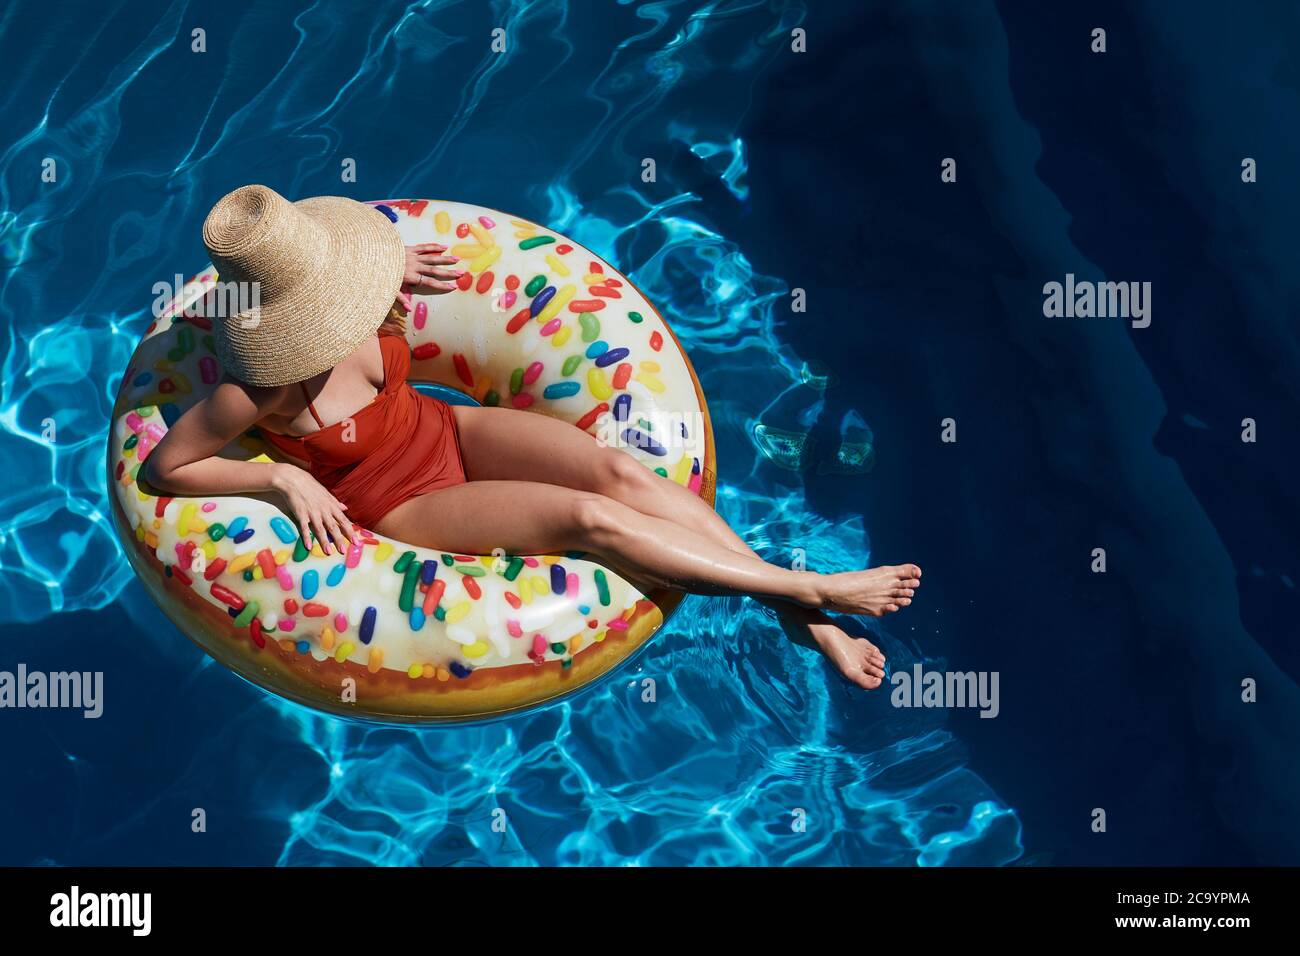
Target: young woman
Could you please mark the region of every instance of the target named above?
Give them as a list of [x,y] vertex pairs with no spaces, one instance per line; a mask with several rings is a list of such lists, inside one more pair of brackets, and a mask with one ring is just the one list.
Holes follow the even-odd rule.
[[[251,286],[260,296],[256,306],[214,321],[214,335],[226,374],[211,394],[182,414],[148,458],[148,481],[178,497],[277,491],[308,541],[313,533],[327,553],[350,542],[354,524],[400,540],[455,553],[585,551],[643,588],[665,586],[702,594],[751,596],[773,609],[790,638],[820,650],[848,680],[869,690],[882,684],[885,658],[869,640],[851,637],[823,612],[881,616],[909,605],[922,572],[913,564],[834,574],[795,571],[766,563],[698,496],[561,421],[512,409],[448,405],[407,385],[410,354],[394,304],[410,309],[409,293],[440,294],[456,289],[457,259],[436,243],[406,248],[383,214],[352,200],[324,196],[291,204],[265,186],[245,186],[220,200],[204,223],[204,240],[223,285]],[[235,462],[217,453],[255,424],[287,461],[283,463]]]

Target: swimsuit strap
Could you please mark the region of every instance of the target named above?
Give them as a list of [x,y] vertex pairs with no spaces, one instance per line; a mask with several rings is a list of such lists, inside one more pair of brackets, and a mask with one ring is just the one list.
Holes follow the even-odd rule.
[[319,428],[324,429],[326,426],[315,409],[306,387],[305,382],[299,382],[307,407],[312,416],[315,420]]

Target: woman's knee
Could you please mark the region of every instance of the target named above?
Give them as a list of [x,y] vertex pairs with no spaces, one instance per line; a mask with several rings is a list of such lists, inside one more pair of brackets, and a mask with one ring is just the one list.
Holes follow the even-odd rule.
[[652,491],[655,474],[627,454],[613,449],[604,449],[596,469],[597,489],[600,494],[621,499],[637,496]]
[[570,523],[584,541],[598,543],[606,541],[623,530],[627,507],[603,495],[597,494],[576,495],[570,505]]

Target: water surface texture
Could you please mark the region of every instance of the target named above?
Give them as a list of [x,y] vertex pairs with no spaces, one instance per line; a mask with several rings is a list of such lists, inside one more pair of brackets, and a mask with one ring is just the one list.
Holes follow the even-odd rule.
[[[1298,862],[1297,696],[1296,274],[1290,262],[1297,207],[1297,13],[1262,3],[1227,25],[1219,4],[535,2],[54,4],[17,0],[0,13],[0,243],[4,370],[0,391],[0,668],[103,670],[105,714],[0,710],[0,864],[1135,864]],[[638,659],[589,692],[531,715],[465,729],[391,730],[326,718],[270,697],[211,663],[160,614],[134,580],[112,532],[103,478],[107,419],[123,368],[148,321],[153,284],[202,267],[201,221],[217,197],[249,181],[301,196],[445,197],[507,210],[573,236],[627,273],[675,326],[708,394],[719,451],[719,510],[765,556],[826,571],[916,560],[926,580],[914,606],[870,629],[894,666],[999,672],[1000,713],[892,708],[888,695],[851,689],[748,601],[691,599]],[[1066,277],[1153,282],[1153,323],[1043,318],[1041,285]],[[1107,27],[1108,53],[1089,53],[1089,32]],[[1242,157],[1259,160],[1259,183],[1240,182]],[[957,183],[939,181],[942,158],[958,159]],[[1244,417],[1258,421],[1259,442],[1240,442]],[[1093,549],[1107,549],[1107,573],[1091,573]],[[807,53],[791,51],[792,29],[807,30]],[[1241,701],[1244,679],[1257,682],[1258,703]],[[191,832],[194,808],[206,811],[207,833]],[[949,417],[959,441],[939,441]]]

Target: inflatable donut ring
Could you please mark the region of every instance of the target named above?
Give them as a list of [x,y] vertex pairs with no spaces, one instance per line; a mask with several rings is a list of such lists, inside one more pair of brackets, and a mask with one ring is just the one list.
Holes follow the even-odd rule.
[[[169,618],[214,659],[268,692],[334,714],[398,723],[483,719],[539,705],[588,685],[634,653],[661,626],[681,596],[673,591],[643,595],[626,580],[580,555],[458,555],[417,547],[361,529],[345,558],[305,546],[275,497],[165,497],[138,480],[141,465],[178,416],[212,389],[221,375],[206,307],[223,289],[211,265],[157,311],[123,376],[113,414],[107,461],[115,526],[135,572]],[[415,299],[406,330],[413,354],[410,382],[451,386],[485,405],[503,405],[556,417],[622,449],[643,465],[714,502],[715,448],[705,401],[690,363],[664,320],[632,283],[591,251],[543,227],[490,209],[454,202],[403,200],[371,204],[393,220],[405,243],[444,242],[467,269],[456,292]],[[276,452],[252,430],[220,453],[241,460],[273,460]]]

